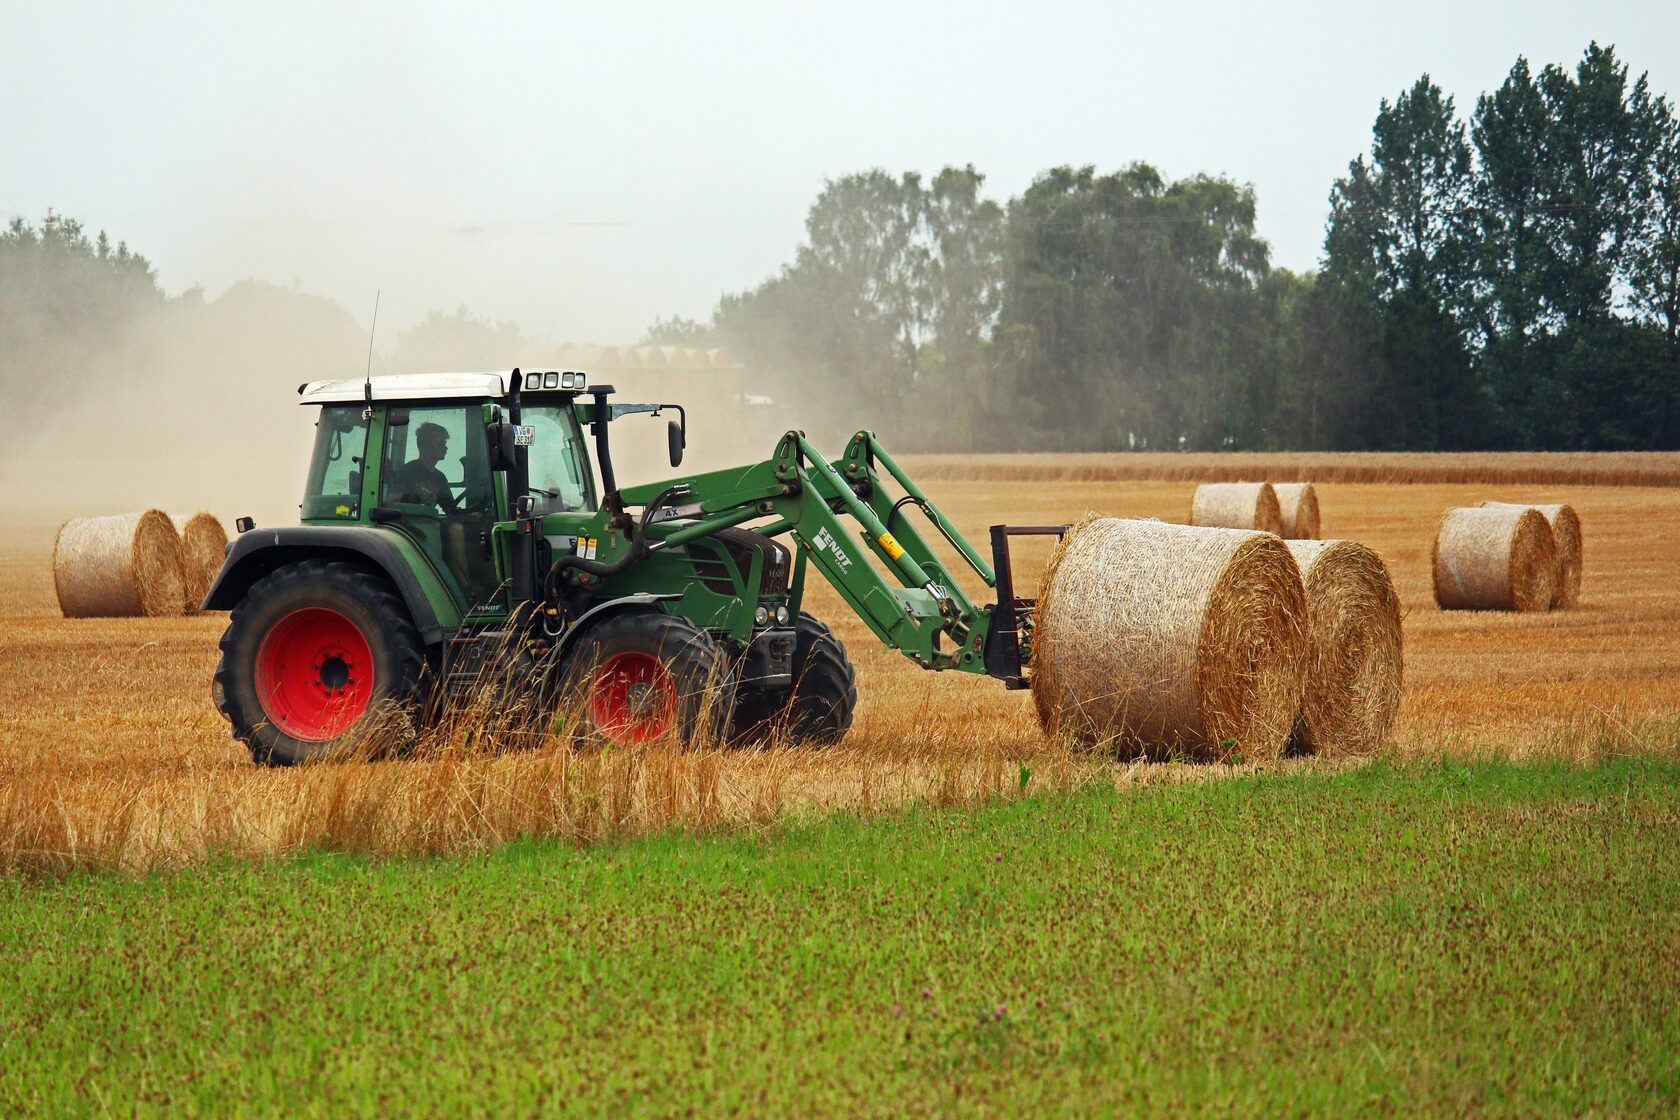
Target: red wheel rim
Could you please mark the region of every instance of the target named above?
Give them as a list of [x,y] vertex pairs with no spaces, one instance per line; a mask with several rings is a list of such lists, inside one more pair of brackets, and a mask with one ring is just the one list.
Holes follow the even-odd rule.
[[345,733],[368,708],[373,690],[373,659],[367,639],[359,627],[343,614],[325,607],[309,607],[286,614],[265,636],[257,653],[255,683],[258,697],[272,726],[298,741],[323,742]]
[[610,656],[596,668],[589,693],[590,712],[595,727],[612,742],[627,745],[645,744],[666,733],[676,723],[677,691],[671,674],[658,657],[641,652],[622,652]]

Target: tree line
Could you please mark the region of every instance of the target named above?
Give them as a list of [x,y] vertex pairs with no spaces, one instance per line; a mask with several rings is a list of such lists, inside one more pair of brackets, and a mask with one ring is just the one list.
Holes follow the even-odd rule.
[[646,341],[729,345],[793,422],[824,433],[866,423],[905,446],[931,450],[1598,449],[1675,447],[1680,441],[1680,131],[1671,105],[1605,47],[1592,43],[1572,69],[1517,60],[1500,87],[1479,97],[1467,121],[1428,75],[1378,108],[1370,145],[1334,183],[1320,268],[1304,275],[1271,266],[1269,245],[1256,233],[1254,190],[1219,175],[1172,180],[1145,162],[1102,175],[1093,168],[1054,167],[1005,204],[986,199],[975,167],[947,168],[931,179],[876,170],[830,181],[812,205],[795,259],[757,288],[723,297],[710,321],[659,320]]
[[[869,426],[907,450],[1635,449],[1680,447],[1680,129],[1672,106],[1608,48],[1592,43],[1572,67],[1515,65],[1466,117],[1427,75],[1378,108],[1370,145],[1333,184],[1320,266],[1304,274],[1272,266],[1251,187],[1214,174],[1175,179],[1141,161],[1107,174],[1090,167],[1053,167],[1007,202],[986,197],[984,176],[971,165],[924,176],[870,171],[829,181],[811,206],[795,258],[758,287],[724,296],[708,321],[658,320],[644,342],[729,346],[746,367],[750,392],[775,401],[767,426],[801,427],[828,441]],[[210,403],[242,408],[252,389],[361,365],[368,337],[333,301],[247,279],[210,302],[198,288],[167,297],[145,257],[52,212],[36,225],[17,218],[0,232],[0,376],[8,404],[31,405],[114,382],[137,394],[135,373],[188,378]],[[479,319],[466,310],[432,313],[399,335],[375,368],[487,368],[530,360],[531,345],[516,324]],[[34,409],[0,409],[11,435],[28,434]]]

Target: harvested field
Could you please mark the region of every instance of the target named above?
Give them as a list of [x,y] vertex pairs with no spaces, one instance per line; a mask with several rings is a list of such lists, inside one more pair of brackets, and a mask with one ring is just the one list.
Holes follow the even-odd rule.
[[[50,562],[54,524],[13,522],[0,539],[0,864],[53,864],[71,847],[79,860],[145,865],[199,857],[210,850],[274,851],[314,845],[410,851],[466,849],[530,831],[589,838],[638,832],[668,824],[745,825],[798,810],[883,807],[914,798],[954,804],[996,792],[1107,781],[1201,780],[1229,769],[1155,764],[1115,766],[1044,742],[1029,697],[967,675],[926,673],[875,644],[825,587],[812,592],[810,608],[834,622],[858,666],[860,703],[852,734],[840,749],[821,751],[716,751],[611,764],[531,755],[486,758],[470,753],[426,761],[328,766],[276,772],[253,768],[210,703],[209,688],[222,616],[71,620],[58,618]],[[1586,758],[1640,750],[1680,755],[1680,526],[1673,489],[1501,485],[1506,501],[1570,501],[1592,529],[1583,600],[1569,611],[1521,615],[1440,612],[1431,599],[1430,544],[1441,510],[1486,498],[1488,486],[1330,483],[1316,462],[1311,469],[1325,513],[1323,534],[1371,544],[1388,562],[1405,612],[1406,694],[1388,754],[1401,758],[1439,755]],[[1180,520],[1192,490],[1185,482],[929,481],[928,491],[979,541],[989,523],[1075,520],[1086,512]],[[1025,595],[1049,554],[1049,540],[1022,539],[1015,556]],[[992,471],[990,459],[973,459],[971,473]]]

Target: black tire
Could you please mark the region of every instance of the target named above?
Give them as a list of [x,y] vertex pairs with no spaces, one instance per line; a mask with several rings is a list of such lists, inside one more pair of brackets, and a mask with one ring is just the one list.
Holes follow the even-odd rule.
[[730,660],[713,637],[685,618],[658,611],[636,610],[616,613],[590,625],[566,653],[561,675],[563,716],[573,728],[573,741],[586,746],[639,746],[672,736],[684,747],[722,738],[730,727],[736,696],[736,677]]
[[784,733],[790,742],[799,745],[830,745],[841,741],[851,726],[857,701],[854,670],[843,644],[825,623],[802,611],[798,620],[790,690],[743,690],[736,711],[734,738],[747,742]]
[[[362,729],[370,716],[415,703],[426,671],[425,649],[404,604],[387,580],[356,565],[340,561],[310,560],[283,567],[257,581],[234,609],[221,641],[213,688],[216,705],[259,765],[288,766],[328,754]],[[328,658],[310,667],[286,654],[294,648],[307,662],[306,641],[295,636],[301,618],[334,616],[353,627],[365,643],[371,667],[371,682],[357,664],[361,651]],[[352,717],[342,706],[326,708],[310,732],[308,714],[288,709],[280,680],[290,689],[325,695],[336,686],[338,697],[351,690],[351,705],[360,705]],[[336,622],[328,622],[342,634],[350,633]],[[272,640],[280,643],[278,650],[267,648]],[[349,717],[348,726],[335,726]]]

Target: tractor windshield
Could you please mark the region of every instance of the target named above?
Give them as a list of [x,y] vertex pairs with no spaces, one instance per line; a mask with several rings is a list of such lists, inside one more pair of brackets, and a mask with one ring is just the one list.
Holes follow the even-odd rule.
[[316,440],[300,512],[303,520],[330,519],[354,520],[358,517],[368,424],[361,416],[363,405],[355,404],[325,406],[317,423]]
[[525,406],[522,412],[522,423],[534,429],[534,438],[528,450],[529,478],[537,515],[596,509],[593,479],[585,454],[582,434],[571,406]]

